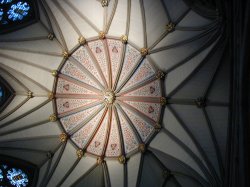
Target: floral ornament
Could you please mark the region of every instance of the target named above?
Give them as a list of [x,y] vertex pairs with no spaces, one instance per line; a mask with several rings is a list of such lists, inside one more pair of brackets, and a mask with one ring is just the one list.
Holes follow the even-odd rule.
[[16,3],[18,4],[14,4],[10,7],[12,8],[7,12],[8,16],[8,20],[9,19],[13,21],[21,20],[26,16],[28,15],[30,7],[28,4],[29,3],[23,2],[25,3],[21,2]]
[[27,174],[22,171],[21,169],[17,169],[13,168],[9,170],[8,170],[7,174],[7,178],[8,178],[11,184],[17,187],[23,187],[27,186],[29,181],[28,178]]
[[12,2],[12,0],[0,0],[0,4],[7,4]]

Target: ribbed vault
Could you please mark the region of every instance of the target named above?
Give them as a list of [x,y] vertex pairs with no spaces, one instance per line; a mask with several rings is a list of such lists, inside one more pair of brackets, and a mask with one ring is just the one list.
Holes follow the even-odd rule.
[[[99,0],[38,0],[40,20],[29,26],[11,33],[0,35],[0,75],[13,88],[15,96],[10,104],[0,114],[0,154],[28,161],[40,168],[36,186],[110,186],[114,187],[129,186],[221,186],[224,178],[230,98],[230,63],[226,58],[227,46],[222,19],[218,11],[200,11],[188,1],[178,0],[111,0],[107,1]],[[84,131],[88,127],[93,129]]]

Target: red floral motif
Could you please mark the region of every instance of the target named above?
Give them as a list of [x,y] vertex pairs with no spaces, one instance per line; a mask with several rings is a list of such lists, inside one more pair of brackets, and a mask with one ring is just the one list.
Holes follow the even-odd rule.
[[67,91],[69,90],[69,84],[67,84],[62,87]]
[[151,105],[148,109],[148,113],[153,113],[154,111],[154,109]]
[[118,51],[115,45],[112,50],[113,53],[118,53]]
[[69,108],[69,102],[65,102],[63,105],[64,107]]
[[115,149],[117,146],[117,144],[111,144],[111,149],[114,150],[115,150]]
[[150,87],[150,92],[152,95],[155,91],[155,88],[151,86]]
[[[122,47],[122,42],[117,40],[113,40],[107,39],[108,48],[110,56],[111,65],[112,71],[112,78],[113,84],[114,84],[116,80],[119,67],[121,64]],[[117,49],[117,53],[116,51]]]
[[90,85],[93,85],[98,87],[98,85],[92,81],[89,77],[76,66],[75,63],[71,62],[72,61],[67,61],[67,63],[66,63],[61,71],[62,74],[63,72],[63,74],[76,79],[86,83]]
[[97,141],[95,141],[95,147],[98,147],[101,143]]
[[96,53],[101,53],[103,51],[98,47],[96,47]]

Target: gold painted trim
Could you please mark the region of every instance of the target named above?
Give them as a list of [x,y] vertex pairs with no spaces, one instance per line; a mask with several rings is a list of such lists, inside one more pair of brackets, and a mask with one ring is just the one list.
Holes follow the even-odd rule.
[[76,154],[79,159],[81,159],[82,158],[84,154],[83,150],[80,149],[76,151]]
[[48,95],[48,99],[53,100],[55,98],[55,94],[53,92],[49,92]]
[[158,132],[161,130],[162,126],[158,123],[156,123],[154,129],[155,127],[155,131]]
[[167,24],[166,27],[166,31],[169,33],[174,31],[175,27],[174,23],[171,22]]
[[206,99],[202,97],[200,97],[195,100],[195,104],[196,104],[198,108],[202,108],[206,107]]
[[59,135],[59,138],[61,142],[66,142],[68,138],[68,137],[66,133],[63,133]]
[[62,55],[64,59],[68,59],[70,55],[68,51],[64,51],[62,54]]
[[86,43],[86,39],[82,36],[81,35],[78,39],[78,43],[81,45],[87,44]]
[[103,163],[104,161],[103,157],[98,157],[97,160],[97,164],[99,165]]
[[141,48],[140,51],[141,54],[144,58],[147,54],[148,56],[148,48]]
[[164,106],[167,104],[167,99],[165,97],[161,97],[160,100],[161,105]]
[[139,147],[138,148],[141,153],[144,153],[146,151],[146,147],[145,144],[139,144]]
[[53,40],[55,37],[56,36],[52,33],[49,33],[47,37],[49,40]]
[[165,77],[165,73],[161,71],[158,71],[156,74],[156,78],[159,79],[163,79]]
[[57,70],[52,70],[51,73],[52,76],[57,77],[58,73]]
[[120,155],[122,156],[118,157],[118,160],[120,164],[125,164],[126,162],[126,157],[124,155]]
[[170,173],[169,171],[165,170],[163,170],[162,173],[162,177],[165,178],[169,177]]
[[50,122],[54,122],[57,121],[57,115],[55,114],[53,114],[49,116],[49,120]]
[[128,40],[128,36],[127,35],[123,35],[120,37],[120,41],[121,40],[123,44],[127,44]]
[[105,32],[101,31],[99,33],[99,39],[105,39]]
[[108,6],[109,5],[109,1],[107,0],[101,0],[101,3],[102,7]]
[[29,91],[27,92],[27,96],[29,99],[34,97],[34,96],[33,92]]

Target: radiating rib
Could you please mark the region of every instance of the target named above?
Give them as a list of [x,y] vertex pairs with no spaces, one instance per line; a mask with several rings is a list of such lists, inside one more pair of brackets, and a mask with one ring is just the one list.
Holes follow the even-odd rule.
[[[138,148],[140,141],[141,143],[140,138],[138,134],[134,134],[136,133],[134,132],[138,133],[132,129],[131,125],[129,124],[128,123],[124,117],[124,114],[121,113],[121,109],[117,104],[116,106],[118,109],[118,111],[117,111],[119,119],[122,132],[124,143],[125,155],[130,154],[137,151],[138,149]],[[139,141],[138,138],[139,137]]]
[[102,61],[100,61],[98,62],[95,56],[94,55],[94,54],[88,45],[86,45],[86,48],[93,61],[93,64],[94,62],[96,69],[97,67],[98,72],[101,77],[100,81],[101,79],[101,83],[102,82],[104,83],[105,87],[108,87],[108,82],[107,82],[105,77],[104,74],[104,73],[99,63],[100,62]]
[[108,122],[108,128],[106,134],[104,146],[102,153],[102,157],[103,157],[105,156],[108,144],[111,132],[112,119],[113,111],[113,106],[108,106],[108,119],[109,117]]
[[5,69],[1,67],[0,66],[0,70],[4,71],[8,76],[9,76],[16,82],[20,85],[28,92],[29,90],[29,88],[27,87],[17,78]]
[[[201,62],[203,63],[198,64],[200,65],[196,67],[191,73],[192,74],[188,74],[190,75],[188,76],[173,90],[169,93],[168,92],[168,97],[171,97],[179,91],[186,83],[188,81],[193,77],[196,73],[207,61],[209,57],[209,55],[207,55],[207,57]],[[216,48],[217,45],[218,47],[219,41],[216,46],[211,50],[209,54],[212,54]],[[199,50],[200,53],[203,50]],[[211,41],[212,43],[212,40],[210,40],[207,42]]]
[[135,87],[139,85],[137,84],[143,84],[149,80],[154,76],[157,78],[156,73],[157,73],[157,69],[151,64],[149,60],[145,59],[140,63],[140,64],[131,71],[131,75],[128,71],[128,75],[126,79],[126,83],[122,85],[124,86],[118,91],[121,92],[122,92],[127,89],[131,89],[131,87]]
[[58,166],[59,163],[61,159],[63,154],[65,151],[65,149],[67,142],[66,142],[62,144],[62,148],[59,153],[59,155],[51,169],[50,169],[48,174],[46,178],[43,182],[41,186],[47,186],[47,185],[49,182],[54,173],[54,172]]
[[108,70],[109,74],[108,81],[108,89],[111,90],[112,88],[112,79],[113,73],[111,67],[111,63],[109,50],[107,41],[105,38],[104,42],[104,46],[107,62]]
[[[81,128],[91,121],[94,117],[96,115],[102,111],[104,106],[105,105],[98,106],[100,105],[95,105],[85,109],[79,109],[78,111],[74,111],[78,113],[68,115],[64,117],[63,116],[60,120],[65,129],[67,130],[69,135],[73,135],[75,133]],[[75,121],[79,120],[77,119],[80,118],[80,119],[77,123]],[[84,116],[85,116],[83,119],[81,119]],[[88,115],[86,116],[84,115]]]
[[158,122],[160,119],[160,115],[162,106],[161,106],[160,102],[158,103],[151,103],[146,101],[142,102],[136,101],[130,101],[124,100],[122,103],[125,105],[129,105],[133,108],[137,110],[137,112],[140,112],[144,114],[153,120],[153,121]]
[[110,82],[110,76],[111,76],[109,72],[108,57],[107,59],[108,53],[107,46],[105,45],[105,41],[103,40],[98,40],[94,41],[88,42],[88,45],[93,55],[93,56],[96,60],[99,65],[100,68],[103,74],[105,79],[104,79],[107,83],[108,86]]
[[98,84],[95,82],[87,75],[85,73],[81,68],[80,70],[79,66],[81,66],[73,61],[67,61],[64,65],[62,69],[61,68],[61,73],[67,76],[77,80],[83,83],[84,83],[90,87],[94,87],[96,89],[100,92],[100,89],[102,89],[99,84]]
[[110,68],[109,70],[112,75],[112,76],[109,77],[112,79],[111,82],[110,89],[114,87],[115,83],[116,80],[118,75],[119,69],[122,63],[121,61],[122,59],[123,49],[124,47],[121,41],[117,40],[109,39],[106,40],[107,43],[109,56],[109,60]]
[[48,13],[49,14],[51,15],[51,19],[52,19],[55,25],[55,26],[57,29],[59,33],[59,35],[62,41],[63,48],[67,51],[68,51],[68,48],[64,37],[61,29],[53,13],[49,7],[49,6],[46,1],[47,0],[41,0],[42,3],[44,7]]
[[131,11],[131,0],[127,0],[128,4],[127,11],[127,20],[126,24],[127,22],[126,26],[126,30],[125,34],[128,36],[130,25]]
[[[6,123],[0,125],[0,129],[2,128],[10,125],[16,121],[26,116],[35,111],[39,109],[45,105],[52,100],[48,99],[47,100],[43,102],[35,107],[24,113],[11,120],[6,122]],[[25,101],[22,105],[26,103],[30,98],[28,98],[26,102],[26,99]]]
[[218,29],[215,27],[207,30],[206,30],[203,32],[197,35],[185,40],[178,42],[174,44],[169,45],[162,47],[156,48],[150,51],[149,53],[151,54],[165,50],[171,49],[172,48],[176,48],[183,45],[193,42],[207,35],[212,33]]
[[116,93],[119,92],[122,87],[126,82],[132,75],[133,73],[140,64],[142,59],[142,58],[139,52],[134,48],[129,45],[127,45],[127,47],[124,61],[120,75],[119,80],[117,84],[116,91]]
[[100,30],[95,26],[97,25],[93,25],[95,24],[91,22],[87,17],[82,14],[82,12],[81,12],[73,5],[71,1],[65,0],[64,0],[66,4],[67,3],[83,20],[85,20],[85,22],[89,24],[98,34]]
[[49,119],[45,120],[29,125],[24,127],[18,128],[4,132],[0,133],[0,136],[3,136],[18,132],[19,131],[27,130],[28,129],[42,125],[43,125],[49,122]]
[[118,114],[117,108],[117,104],[115,102],[113,110],[115,118],[115,122],[116,121],[119,134],[119,138],[120,142],[119,140],[121,147],[121,155],[125,155],[126,154],[125,151],[125,145],[123,136],[122,131],[122,130]]
[[109,106],[107,113],[105,117],[98,128],[98,130],[93,134],[95,134],[91,141],[87,147],[87,152],[93,154],[97,156],[104,156],[106,149],[108,139],[110,130],[111,122],[111,109]]
[[120,139],[122,138],[120,133],[119,131],[118,124],[119,126],[114,110],[115,110],[114,107],[116,106],[112,106],[112,116],[110,126],[110,132],[108,136],[108,139],[105,152],[105,156],[108,157],[120,157],[118,156],[122,155],[122,148],[121,141]]
[[117,86],[120,76],[124,62],[127,49],[127,45],[123,44],[121,51],[122,55],[121,53],[121,57],[117,72],[117,75],[114,79],[113,85],[112,89],[114,90],[118,87]]
[[145,13],[145,9],[143,0],[140,0],[140,7],[141,13],[143,24],[143,33],[142,33],[144,37],[143,37],[144,39],[144,43],[143,41],[144,45],[143,47],[147,48],[148,46],[147,37],[146,20]]
[[30,49],[24,49],[12,47],[6,46],[2,47],[0,47],[1,50],[8,50],[13,51],[24,52],[37,54],[41,54],[50,56],[54,56],[61,57],[61,53],[49,52],[43,52],[38,50]]
[[[99,76],[98,78],[99,73],[98,75],[94,74],[84,67],[87,67],[85,66],[80,62],[74,59],[75,58],[71,58],[69,59],[73,62],[77,62],[75,63],[78,68],[83,72],[87,75],[86,76],[93,80],[97,84],[99,89],[103,90],[104,89],[104,85],[100,83],[104,81],[100,81],[100,77]],[[99,78],[99,80],[97,79]]]
[[82,34],[74,22],[70,17],[68,14],[60,4],[58,1],[59,0],[53,0],[52,2],[58,7],[61,12],[72,26],[75,31],[78,35],[78,36],[82,36]]
[[72,172],[78,164],[80,162],[81,158],[77,158],[76,160],[70,168],[64,175],[63,177],[56,186],[57,187],[61,187],[64,182]]
[[206,120],[206,121],[209,131],[213,144],[214,148],[215,148],[216,156],[219,166],[220,171],[220,175],[223,176],[224,174],[224,169],[223,164],[222,157],[219,147],[218,142],[215,135],[214,130],[212,126],[211,121],[209,118],[209,117],[205,108],[202,108],[203,113]]
[[[93,86],[86,83],[82,82],[81,81],[63,74],[59,74],[58,77],[62,79],[67,81],[67,82],[65,85],[64,82],[62,88],[59,89],[64,89],[64,91],[61,90],[61,92],[66,94],[68,92],[66,91],[70,89],[70,85],[69,87],[69,89],[67,85],[70,84],[72,87],[72,82],[74,85],[75,89],[79,89],[77,88],[81,87],[80,91],[83,91],[83,93],[90,94],[94,94],[96,95],[101,93],[102,92],[98,89],[94,87]],[[80,93],[82,92],[74,91],[76,92],[72,92],[75,93]],[[58,86],[57,90],[59,88]],[[70,95],[70,92],[69,93]]]
[[218,177],[216,173],[215,169],[205,152],[201,146],[198,141],[192,133],[191,131],[179,116],[174,109],[170,106],[168,106],[168,108],[175,117],[176,119],[179,123],[189,136],[191,138],[195,145],[198,149],[202,157],[206,163],[206,164],[209,169],[213,174],[215,178],[217,178],[218,181]]
[[161,86],[162,88],[161,82],[162,81],[158,79],[154,76],[153,76],[146,81],[123,91],[123,92],[117,94],[117,97],[129,96],[140,97],[140,96],[143,97],[147,96],[148,97],[161,97],[162,95],[162,91]]
[[214,41],[215,40],[217,40],[219,36],[219,33],[218,32],[214,34],[206,40],[202,46],[200,46],[200,48],[192,53],[188,56],[182,60],[178,63],[173,66],[166,71],[165,73],[168,73],[174,70],[183,64],[187,62],[191,59],[199,54],[204,50],[210,46]]
[[132,110],[127,109],[126,107],[122,107],[122,108],[124,112],[130,120],[133,125],[137,131],[140,136],[141,139],[143,143],[147,144],[152,136],[155,132],[155,125],[151,120],[151,123],[150,123],[146,120],[139,115],[138,115]]
[[0,56],[5,58],[10,59],[14,61],[17,61],[24,64],[35,67],[36,68],[38,68],[45,71],[50,72],[51,70],[47,68],[31,62],[17,58],[16,58],[12,56],[0,53]]
[[106,33],[108,33],[109,29],[115,14],[118,2],[118,0],[113,0],[115,1],[113,6],[112,11],[110,18],[109,18],[107,23],[105,24],[104,31]]
[[72,58],[74,58],[76,60],[90,72],[102,85],[103,87],[106,86],[106,82],[104,81],[103,80],[102,74],[99,69],[100,69],[98,65],[93,58],[89,49],[87,46],[84,46],[79,48],[72,54]]
[[87,149],[86,148],[92,139],[94,135],[101,123],[103,118],[105,117],[107,110],[108,109],[102,109],[101,111],[97,111],[95,115],[92,116],[91,120],[84,124],[83,125],[85,126],[80,126],[74,129],[70,132],[68,133],[71,135],[71,139],[77,144],[77,146],[83,149]]

